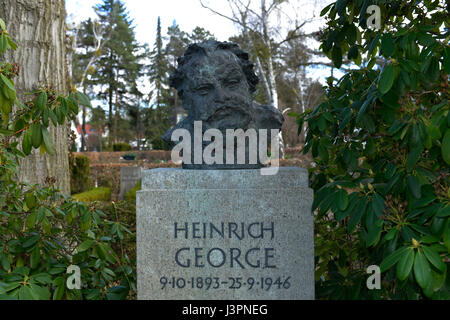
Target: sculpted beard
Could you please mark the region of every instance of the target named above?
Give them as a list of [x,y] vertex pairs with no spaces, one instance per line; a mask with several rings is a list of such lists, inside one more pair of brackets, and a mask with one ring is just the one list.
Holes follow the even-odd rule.
[[[204,131],[214,128],[220,130],[225,136],[226,132],[226,129],[242,129],[246,130],[249,126],[251,122],[253,113],[252,112],[252,102],[251,97],[237,96],[227,98],[222,101],[212,101],[205,111],[196,118],[203,122],[202,123]],[[186,104],[192,103],[190,99],[186,99]],[[236,115],[240,115],[237,118]]]

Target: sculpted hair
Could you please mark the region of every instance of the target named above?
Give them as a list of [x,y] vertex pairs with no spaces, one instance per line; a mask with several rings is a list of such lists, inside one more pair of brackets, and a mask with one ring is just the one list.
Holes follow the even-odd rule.
[[241,49],[237,44],[229,42],[220,42],[213,40],[209,40],[204,42],[190,45],[183,56],[178,58],[178,66],[174,73],[170,78],[170,86],[178,90],[179,95],[182,96],[183,94],[182,86],[186,76],[185,68],[189,61],[200,56],[205,56],[217,50],[227,50],[234,54],[238,59],[241,67],[246,77],[250,92],[254,93],[256,89],[256,86],[259,80],[253,69],[254,69],[254,65],[249,59],[249,54]]

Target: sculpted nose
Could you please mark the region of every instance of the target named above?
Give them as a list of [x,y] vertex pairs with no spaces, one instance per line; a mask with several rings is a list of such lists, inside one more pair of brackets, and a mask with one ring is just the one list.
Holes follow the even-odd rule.
[[226,96],[225,90],[221,87],[219,87],[221,86],[217,87],[214,93],[214,101],[217,102],[225,102]]

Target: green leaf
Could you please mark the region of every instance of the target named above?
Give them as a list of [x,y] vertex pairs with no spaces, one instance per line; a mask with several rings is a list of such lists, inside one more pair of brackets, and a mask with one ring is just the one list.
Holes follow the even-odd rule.
[[55,153],[55,152],[51,138],[47,128],[43,127],[42,128],[42,134],[45,147],[47,151],[50,155],[54,155]]
[[367,99],[361,107],[358,113],[356,120],[356,122],[358,122],[360,121],[362,116],[364,115],[366,111],[370,104],[371,107],[373,101],[373,97],[369,97],[371,98],[367,98]]
[[47,101],[47,94],[46,92],[42,92],[38,97],[35,102],[35,105],[38,109],[42,110],[46,107]]
[[348,232],[352,232],[363,216],[365,214],[367,205],[367,197],[365,196],[358,200],[358,202],[353,212],[350,212],[350,218],[348,222]]
[[27,228],[31,229],[34,228],[35,225],[37,220],[37,212],[32,212],[28,217],[26,221],[26,224]]
[[5,35],[1,34],[0,35],[0,53],[3,53],[7,48],[7,40]]
[[413,230],[407,226],[404,226],[401,231],[402,238],[406,241],[408,242],[412,241],[412,240],[415,236],[415,234]]
[[31,126],[32,144],[34,148],[38,148],[42,143],[42,139],[41,126],[39,123],[35,123]]
[[63,115],[66,116],[68,115],[69,108],[68,103],[68,99],[62,98],[60,102],[60,103],[61,108],[60,109]]
[[413,249],[409,248],[408,248],[407,252],[402,257],[399,261],[397,265],[397,275],[398,279],[402,281],[406,279],[410,273],[413,265],[414,261],[415,254]]
[[385,68],[381,74],[378,89],[379,87],[379,91],[383,94],[387,93],[391,88],[394,82],[395,74],[395,67],[392,63]]
[[450,128],[448,128],[445,133],[442,143],[441,148],[442,156],[445,162],[450,165]]
[[399,261],[403,256],[407,254],[409,248],[405,246],[405,247],[400,248],[385,258],[380,265],[380,269],[382,273],[389,269]]
[[332,53],[332,59],[333,63],[336,68],[340,68],[342,64],[342,50],[340,46],[335,45],[333,48]]
[[10,267],[10,263],[6,255],[1,255],[1,260],[0,258],[1,262],[0,260],[2,266],[5,271],[9,271],[11,266]]
[[84,93],[77,91],[76,95],[77,95],[78,100],[81,105],[83,105],[87,107],[92,107],[91,103],[89,99]]
[[391,56],[394,52],[395,48],[395,45],[391,34],[389,33],[385,33],[382,38],[381,47],[383,55],[387,58]]
[[0,77],[3,82],[11,91],[15,92],[15,88],[12,82],[2,74],[0,74]]
[[322,10],[320,13],[320,15],[321,17],[325,15],[330,9],[334,4],[335,3],[332,3],[330,4],[323,9]]
[[423,145],[419,145],[411,151],[408,155],[406,163],[406,168],[408,172],[412,172],[411,171],[414,167],[420,158],[421,155],[424,149]]
[[443,65],[444,69],[447,74],[450,74],[450,47],[446,46],[444,50],[444,58]]
[[[375,52],[376,47],[377,49],[378,43],[381,35],[379,32],[370,43],[367,49],[369,55],[372,56]],[[371,63],[372,62],[369,62],[369,67]],[[371,66],[370,68],[367,69],[371,69]],[[375,63],[374,61],[373,63]]]
[[319,155],[323,162],[328,162],[329,158],[329,155],[327,147],[322,143],[320,143],[318,147],[318,149]]
[[347,192],[343,189],[339,189],[337,192],[337,196],[336,194],[338,206],[341,211],[343,211],[347,208],[348,204],[348,196]]
[[412,193],[415,198],[420,199],[421,197],[421,187],[417,179],[414,175],[409,175],[407,179],[407,183]]
[[58,286],[57,286],[55,291],[54,292],[53,296],[53,300],[61,300],[63,298],[65,291],[65,285],[63,284]]
[[444,244],[448,251],[450,252],[450,224],[447,224],[447,225],[444,231],[443,236]]
[[427,70],[426,74],[427,80],[434,83],[435,82],[439,79],[439,73],[440,75],[439,66],[439,61],[437,58],[433,57],[430,62],[430,64]]
[[349,195],[348,197],[348,201],[349,203],[347,207],[344,211],[340,211],[335,214],[336,219],[337,221],[341,221],[344,219],[351,213],[358,202],[357,203],[358,196],[359,198],[358,193],[355,192]]
[[423,246],[422,248],[425,256],[431,264],[435,267],[440,271],[443,272],[445,268],[445,265],[442,259],[438,253],[429,247]]
[[374,194],[372,197],[372,207],[373,211],[377,217],[380,217],[382,215],[385,208],[385,202],[384,198],[379,195],[378,193],[374,193]]
[[440,139],[442,135],[438,127],[432,124],[430,124],[430,125],[426,127],[427,132],[430,136],[432,140],[436,140]]
[[356,46],[352,46],[348,52],[348,58],[349,60],[356,59],[358,56],[358,47]]
[[439,209],[436,215],[436,217],[443,218],[450,216],[450,205],[446,205],[448,206],[445,206]]
[[395,228],[391,229],[385,236],[385,238],[387,241],[391,240],[398,234],[398,230]]
[[87,240],[83,242],[77,249],[78,252],[80,253],[85,251],[89,249],[95,242],[94,240]]
[[40,250],[39,246],[36,246],[33,250],[31,255],[30,258],[30,265],[32,269],[35,269],[38,265],[40,261],[41,256],[40,254]]
[[382,229],[383,223],[381,220],[377,220],[376,223],[369,228],[366,240],[367,247],[369,247],[375,245],[378,241],[380,237]]
[[35,294],[31,289],[31,288],[25,285],[20,287],[18,295],[19,300],[38,300],[38,298]]
[[414,267],[414,274],[417,282],[421,288],[426,288],[432,279],[431,276],[431,268],[428,262],[423,253],[419,250],[416,254],[415,256]]
[[50,275],[47,273],[39,273],[41,274],[36,274],[32,276],[32,279],[36,280],[38,283],[43,284],[50,284],[52,283],[52,279]]
[[129,288],[125,286],[116,286],[118,287],[113,287],[108,289],[107,294],[106,293],[107,300],[125,300],[127,297],[129,293]]
[[29,155],[31,153],[32,147],[32,136],[31,129],[29,129],[25,131],[24,137],[22,141],[22,151],[23,151],[25,155]]
[[9,38],[11,37],[7,37],[7,40],[10,47],[14,50],[18,49],[17,48],[17,45]]
[[40,237],[39,235],[35,235],[37,236],[33,236],[29,238],[27,238],[29,239],[25,241],[22,246],[24,248],[29,248],[36,244],[39,241]]
[[58,121],[57,117],[52,109],[48,109],[49,111],[49,116],[55,126],[57,126],[58,125]]
[[25,196],[25,201],[29,209],[33,209],[35,207],[36,203],[36,199],[33,192],[29,191],[31,192],[26,193]]
[[35,284],[31,284],[30,287],[31,290],[33,295],[34,296],[39,300],[49,300],[51,295],[50,290],[49,292],[48,288],[39,286]]
[[440,289],[444,284],[446,279],[447,271],[447,265],[444,265],[444,271],[442,272],[436,272],[436,271],[432,269],[432,279],[433,277],[432,283],[432,287],[433,291],[436,291]]
[[435,41],[433,37],[429,34],[424,32],[419,32],[417,35],[417,39],[421,45],[425,46],[429,46],[433,44]]
[[0,19],[0,28],[4,31],[6,31],[6,25],[4,21],[5,20]]
[[45,108],[42,114],[42,122],[45,127],[48,127],[49,123],[49,109]]

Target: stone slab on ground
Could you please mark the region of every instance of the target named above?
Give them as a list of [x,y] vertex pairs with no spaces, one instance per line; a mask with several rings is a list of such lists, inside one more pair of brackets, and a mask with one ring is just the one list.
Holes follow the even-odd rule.
[[120,190],[119,199],[122,200],[124,199],[126,193],[133,188],[142,177],[142,168],[140,167],[122,167],[120,170]]

